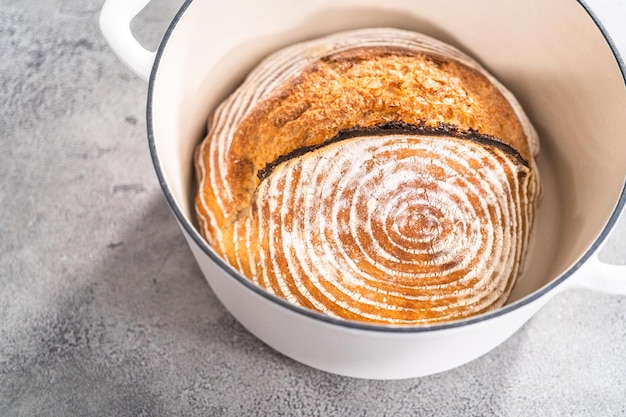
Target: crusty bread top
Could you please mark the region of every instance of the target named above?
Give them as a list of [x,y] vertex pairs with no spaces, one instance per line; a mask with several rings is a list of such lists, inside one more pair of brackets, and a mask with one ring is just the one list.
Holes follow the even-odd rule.
[[455,60],[433,54],[419,53],[405,48],[380,46],[354,49],[332,54],[315,61],[298,76],[273,92],[271,97],[261,102],[241,123],[235,133],[229,150],[231,157],[227,171],[232,182],[239,185],[240,201],[247,202],[258,185],[257,173],[273,161],[295,149],[317,145],[336,135],[341,131],[355,126],[368,127],[392,121],[435,128],[440,124],[455,126],[460,131],[474,130],[481,134],[491,136],[514,148],[524,160],[528,161],[532,156],[524,129],[510,104],[497,88],[480,72]]
[[458,50],[420,34],[390,29],[368,29],[337,34],[284,48],[266,59],[250,73],[242,85],[216,109],[210,120],[208,136],[197,149],[195,162],[199,188],[196,203],[199,227],[207,242],[234,268],[270,292],[297,304],[337,317],[383,323],[406,324],[433,323],[476,314],[503,305],[522,268],[541,186],[534,159],[539,149],[535,131],[513,95],[477,63]]

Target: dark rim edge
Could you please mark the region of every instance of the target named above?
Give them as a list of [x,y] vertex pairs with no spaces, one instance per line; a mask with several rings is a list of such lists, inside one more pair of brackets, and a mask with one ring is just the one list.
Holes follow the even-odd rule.
[[[159,184],[173,213],[186,232],[208,257],[238,282],[259,295],[293,312],[333,325],[357,330],[398,333],[415,333],[457,328],[489,320],[506,314],[531,303],[545,295],[561,284],[575,272],[587,260],[595,253],[614,227],[626,204],[626,183],[622,188],[618,201],[604,227],[592,244],[576,263],[548,284],[524,298],[493,311],[465,319],[432,325],[400,326],[373,324],[337,319],[296,305],[269,293],[240,274],[216,255],[178,206],[165,178],[159,159],[154,138],[152,111],[152,104],[156,77],[161,59],[174,30],[193,0],[186,0],[170,23],[156,52],[155,60],[149,77],[146,114],[148,142],[152,160]],[[612,39],[596,15],[583,0],[575,0],[590,17],[605,39],[616,61],[626,87],[626,68]]]

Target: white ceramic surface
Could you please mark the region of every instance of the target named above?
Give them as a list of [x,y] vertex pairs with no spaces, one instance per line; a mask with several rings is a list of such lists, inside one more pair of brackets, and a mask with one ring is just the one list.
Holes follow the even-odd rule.
[[[118,56],[142,77],[148,80],[148,133],[157,175],[191,248],[210,286],[232,314],[256,336],[282,353],[308,365],[334,373],[358,377],[384,379],[413,377],[435,373],[458,366],[488,352],[512,334],[556,293],[569,288],[589,288],[626,295],[626,267],[605,265],[596,256],[626,203],[624,184],[626,173],[626,88],[619,58],[584,5],[574,0],[533,0],[522,2],[432,0],[394,1],[354,0],[321,0],[306,2],[237,0],[232,2],[187,1],[175,18],[156,53],[147,52],[135,41],[129,28],[130,19],[149,1],[107,0],[102,8],[100,28]],[[336,320],[292,306],[256,287],[217,258],[195,229],[192,210],[193,188],[191,154],[206,129],[207,115],[241,80],[256,62],[268,53],[290,43],[339,30],[376,26],[389,26],[420,31],[457,46],[480,61],[516,95],[539,131],[543,149],[538,163],[545,189],[525,270],[508,304],[500,310],[462,321],[427,327],[384,327]]]

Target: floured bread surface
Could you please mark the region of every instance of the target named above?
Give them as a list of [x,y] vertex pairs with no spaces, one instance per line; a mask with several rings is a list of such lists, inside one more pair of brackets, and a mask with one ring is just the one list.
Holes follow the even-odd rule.
[[269,291],[296,304],[344,319],[391,324],[423,324],[463,318],[496,308],[504,304],[522,268],[541,185],[534,160],[539,148],[536,134],[515,98],[477,63],[454,48],[420,34],[392,29],[368,29],[341,33],[288,47],[265,59],[211,117],[206,138],[197,149],[195,162],[199,185],[196,206],[201,232],[219,255],[246,276]]

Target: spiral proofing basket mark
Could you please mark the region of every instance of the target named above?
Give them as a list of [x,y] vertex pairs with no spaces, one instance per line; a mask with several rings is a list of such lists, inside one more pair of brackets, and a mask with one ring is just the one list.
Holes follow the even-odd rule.
[[283,48],[260,63],[237,90],[219,106],[209,120],[208,134],[196,151],[195,161],[199,187],[195,205],[201,232],[213,249],[237,270],[268,291],[295,304],[343,319],[399,325],[424,324],[459,319],[491,310],[505,303],[522,268],[541,187],[535,161],[540,147],[534,129],[513,95],[472,59],[452,47],[424,35],[393,29],[367,29],[341,33]]

